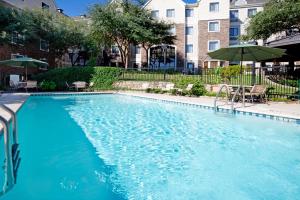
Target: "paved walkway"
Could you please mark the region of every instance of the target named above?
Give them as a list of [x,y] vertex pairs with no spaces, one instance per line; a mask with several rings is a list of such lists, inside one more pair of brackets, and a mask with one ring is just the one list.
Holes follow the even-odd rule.
[[[29,94],[27,93],[5,93],[7,94],[2,94],[0,97],[0,105],[4,104],[5,105],[11,109],[15,112],[17,112],[18,111],[29,96]],[[0,107],[0,115],[6,119],[6,120],[10,120],[11,118],[10,114],[8,113]],[[0,125],[0,130],[2,129],[2,125]]]
[[[254,104],[246,103],[244,109],[241,103],[235,104],[235,109],[241,111],[252,112],[271,115],[291,118],[300,119],[300,105],[298,102],[292,103],[270,102],[267,103],[269,104]],[[214,97],[192,97],[174,96],[166,94],[157,94],[138,92],[133,92],[129,91],[131,92],[119,92],[122,94],[132,95],[136,96],[152,98],[164,100],[178,101],[178,102],[198,104],[199,105],[209,106],[213,107],[214,105]],[[221,107],[230,109],[232,107],[229,105],[224,105],[227,103],[223,102],[218,102],[218,104]]]

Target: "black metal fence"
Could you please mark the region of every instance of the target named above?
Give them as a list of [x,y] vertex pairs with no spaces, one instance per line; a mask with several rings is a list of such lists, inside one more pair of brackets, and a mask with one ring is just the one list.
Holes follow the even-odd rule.
[[280,98],[287,98],[300,99],[300,66],[293,67],[293,68],[286,66],[261,67],[257,68],[249,67],[243,67],[242,74],[239,67],[235,66],[236,67],[222,68],[215,68],[199,69],[196,74],[191,75],[178,72],[174,70],[159,70],[137,69],[127,69],[122,72],[121,80],[148,81],[161,81],[176,82],[180,80],[185,79],[192,81],[200,81],[206,84],[210,84],[215,85],[220,84],[241,85],[239,84],[248,85],[255,85],[253,84],[268,85],[268,92],[269,97]]

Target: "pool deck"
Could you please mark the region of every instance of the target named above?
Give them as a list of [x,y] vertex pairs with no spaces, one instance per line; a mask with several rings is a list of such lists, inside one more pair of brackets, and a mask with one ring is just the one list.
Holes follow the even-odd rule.
[[[238,111],[249,112],[270,115],[275,116],[295,119],[300,120],[300,106],[299,102],[289,103],[273,102],[269,102],[266,104],[254,104],[246,103],[244,108],[241,103],[235,104],[235,109]],[[159,100],[170,101],[184,103],[193,104],[210,107],[213,107],[214,103],[214,97],[191,97],[175,96],[167,94],[155,94],[142,92],[128,91],[119,91],[118,94],[134,96]],[[17,112],[30,95],[29,93],[5,93],[0,96],[0,104],[4,104],[10,108],[15,112]],[[99,94],[116,93],[116,91],[107,91],[103,92],[70,92],[40,93],[34,93],[31,95],[66,95],[95,94]],[[5,119],[10,120],[11,116],[4,110],[0,107],[0,115],[4,117]],[[218,102],[219,107],[230,110],[230,105],[227,105],[223,102]],[[0,124],[0,130],[3,128]]]
[[[238,111],[250,112],[255,113],[271,115],[281,117],[291,118],[300,120],[300,106],[299,102],[288,103],[280,102],[268,102],[267,104],[263,104],[255,103],[256,104],[246,103],[244,108],[241,103],[234,104],[234,108]],[[121,94],[136,96],[140,97],[156,99],[168,101],[172,101],[184,103],[200,105],[204,106],[213,107],[214,105],[214,97],[193,97],[175,96],[167,94],[154,94],[150,93],[136,92],[129,91],[127,92],[118,92]],[[225,105],[225,101],[221,101],[217,103],[220,108],[231,109],[231,105]]]

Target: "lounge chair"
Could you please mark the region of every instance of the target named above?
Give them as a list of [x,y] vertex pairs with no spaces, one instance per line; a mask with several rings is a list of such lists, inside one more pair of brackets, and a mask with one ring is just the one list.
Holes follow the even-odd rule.
[[164,91],[169,91],[173,89],[174,89],[175,84],[171,83],[167,83],[169,84],[166,84],[165,88],[161,89]]
[[90,82],[88,85],[88,86],[84,91],[90,92],[94,91],[93,86],[94,88],[94,82]]
[[263,85],[254,85],[250,91],[251,92],[246,92],[245,95],[246,99],[249,99],[250,97],[250,100],[253,104],[254,100],[259,100],[259,102],[265,102],[267,101],[266,96],[267,86]]
[[25,89],[27,93],[28,91],[28,89],[36,89],[37,92],[38,90],[37,81],[26,81],[26,84]]
[[15,81],[10,80],[9,84],[11,92],[12,91],[17,90],[18,89],[18,85],[13,82]]
[[73,85],[71,85],[67,82],[65,82],[65,87],[66,85],[67,90],[72,91],[76,90],[75,89],[75,86]]

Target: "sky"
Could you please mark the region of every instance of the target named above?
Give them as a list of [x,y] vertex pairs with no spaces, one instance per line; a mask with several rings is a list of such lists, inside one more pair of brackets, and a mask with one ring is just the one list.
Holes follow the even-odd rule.
[[[65,14],[69,15],[70,16],[77,16],[88,13],[87,12],[89,6],[94,4],[97,3],[105,3],[109,0],[56,0],[57,6],[62,9],[64,10]],[[187,2],[194,2],[197,0],[184,0]]]

